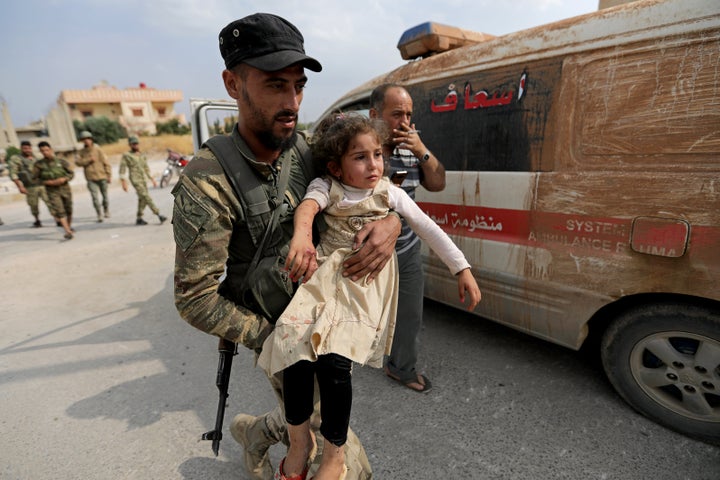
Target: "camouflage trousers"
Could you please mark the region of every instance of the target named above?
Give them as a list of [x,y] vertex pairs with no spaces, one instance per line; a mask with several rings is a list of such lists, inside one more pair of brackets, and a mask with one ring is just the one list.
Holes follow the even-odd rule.
[[30,207],[31,213],[34,217],[38,217],[40,213],[39,210],[39,201],[41,200],[49,207],[49,203],[48,196],[46,190],[44,186],[40,185],[41,186],[36,186],[26,187],[26,201],[29,207]]
[[68,183],[60,186],[49,186],[45,187],[48,199],[48,206],[53,217],[58,218],[63,218],[72,216],[73,210],[72,190]]
[[[373,477],[371,467],[365,451],[357,435],[349,428],[345,451],[345,462],[348,469],[345,480],[369,480]],[[283,406],[283,391],[282,372],[268,378],[273,389],[278,399],[279,404],[276,408],[266,414],[266,422],[270,435],[277,442],[282,442],[287,446],[289,442]],[[314,411],[310,423],[318,445],[318,452],[309,470],[308,478],[312,477],[319,467],[322,457],[323,438],[319,431],[320,424],[319,393],[316,382],[315,387],[315,398]]]
[[137,218],[142,218],[145,208],[149,207],[153,214],[158,215],[160,210],[157,208],[149,194],[149,192],[145,183],[134,183],[132,184],[136,191],[138,197]]
[[[98,216],[101,216],[103,212],[100,207],[107,213],[109,208],[108,195],[108,180],[93,180],[95,181],[87,180],[87,187],[91,194],[93,205]],[[102,201],[101,203],[100,197],[102,197]]]

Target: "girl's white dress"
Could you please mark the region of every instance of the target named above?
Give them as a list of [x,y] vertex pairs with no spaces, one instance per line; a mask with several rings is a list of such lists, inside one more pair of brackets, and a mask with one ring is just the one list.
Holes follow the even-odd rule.
[[328,229],[321,233],[321,241],[317,248],[319,268],[307,283],[301,284],[290,303],[277,322],[274,330],[265,341],[257,363],[267,372],[272,375],[301,360],[315,361],[319,355],[334,353],[344,356],[355,362],[381,368],[383,356],[390,353],[395,323],[398,289],[397,259],[394,257],[370,284],[366,278],[355,281],[342,276],[342,263],[353,253],[352,246],[355,234],[367,223],[385,217],[391,208],[403,216],[411,227],[441,258],[453,275],[470,266],[462,253],[436,224],[424,214],[407,193],[384,177],[373,190],[365,190],[346,186],[333,179],[325,178],[312,180],[304,199],[311,198],[320,204]]

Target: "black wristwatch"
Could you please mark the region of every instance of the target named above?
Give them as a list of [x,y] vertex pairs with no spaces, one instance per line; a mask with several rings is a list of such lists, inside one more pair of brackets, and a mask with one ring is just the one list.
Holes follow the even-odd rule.
[[419,164],[421,165],[427,162],[430,158],[430,153],[428,150],[418,161]]

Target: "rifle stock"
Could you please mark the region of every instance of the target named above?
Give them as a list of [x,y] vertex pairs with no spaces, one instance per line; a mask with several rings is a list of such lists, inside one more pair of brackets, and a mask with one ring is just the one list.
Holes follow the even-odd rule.
[[229,381],[233,358],[237,353],[237,345],[230,341],[220,337],[218,346],[219,358],[216,379],[216,385],[219,391],[219,395],[217,411],[214,430],[208,431],[202,435],[202,440],[212,440],[212,449],[215,455],[218,456],[219,450],[219,445],[222,438],[222,428],[224,417],[226,402],[229,395],[228,393]]

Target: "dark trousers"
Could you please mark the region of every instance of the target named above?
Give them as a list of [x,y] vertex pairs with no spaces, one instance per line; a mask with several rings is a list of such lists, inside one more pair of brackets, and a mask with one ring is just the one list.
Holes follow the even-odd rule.
[[351,360],[336,354],[320,355],[315,362],[303,360],[292,365],[283,371],[283,384],[285,413],[287,423],[291,425],[299,425],[309,419],[313,411],[314,380],[316,376],[320,395],[320,406],[321,422],[320,431],[324,438],[337,446],[346,444],[352,403]]
[[399,281],[399,293],[396,323],[391,353],[386,359],[386,366],[390,372],[404,382],[417,381],[418,373],[416,369],[419,353],[419,336],[422,325],[423,315],[424,273],[421,255],[421,241],[417,243],[407,251],[398,255]]

